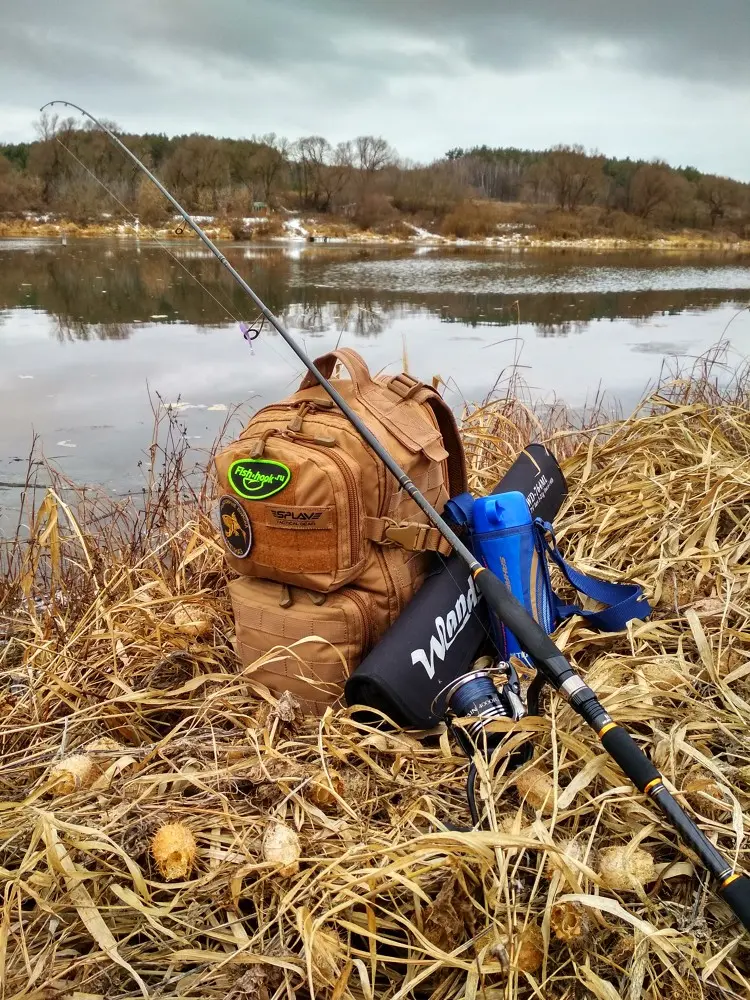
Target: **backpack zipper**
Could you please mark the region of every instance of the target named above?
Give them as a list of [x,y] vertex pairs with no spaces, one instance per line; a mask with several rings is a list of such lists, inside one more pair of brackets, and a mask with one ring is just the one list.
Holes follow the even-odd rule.
[[[362,531],[360,523],[360,507],[355,477],[345,460],[335,452],[335,448],[306,442],[305,446],[318,450],[323,450],[340,470],[346,486],[350,526],[350,537],[356,540],[358,554],[361,559],[361,537]],[[355,563],[354,553],[350,552],[351,564]]]
[[356,544],[358,550],[357,554],[361,559],[361,534],[360,511],[356,480],[346,461],[335,452],[335,446],[325,445],[308,440],[297,440],[297,435],[282,431],[277,433],[278,437],[285,438],[297,447],[323,452],[339,470],[346,486],[350,529],[350,564],[354,565],[356,561],[352,543]]
[[[323,400],[307,401],[309,400],[302,400],[291,403],[275,403],[269,404],[263,407],[254,414],[253,419],[254,420],[273,411],[286,411],[299,409],[304,406],[307,412],[303,416],[319,412],[329,412],[330,409],[335,408],[333,401]],[[241,440],[245,435],[244,429],[240,436]],[[345,416],[339,412],[338,415]]]
[[350,588],[347,595],[352,601],[360,615],[362,622],[363,652],[368,652],[371,644],[371,630],[370,625],[371,621],[370,608],[365,598],[352,588]]

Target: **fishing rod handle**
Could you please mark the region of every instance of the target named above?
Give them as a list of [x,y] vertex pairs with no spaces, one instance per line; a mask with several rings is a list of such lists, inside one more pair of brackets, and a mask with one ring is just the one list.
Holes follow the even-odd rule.
[[750,930],[750,878],[743,875],[736,875],[729,878],[719,889],[719,894],[738,918],[746,930]]
[[473,571],[475,582],[491,609],[532,657],[541,675],[564,696],[571,706],[597,734],[604,748],[638,789],[652,799],[684,841],[695,853],[718,883],[718,893],[730,907],[745,928],[750,931],[750,879],[743,875],[734,873],[732,867],[685,812],[665,786],[661,774],[624,728],[614,723],[593,692],[573,669],[554,642],[495,575],[483,566]]
[[666,787],[662,776],[625,729],[610,720],[598,732],[599,739],[606,750],[636,787],[653,801],[680,835],[684,843],[695,852],[705,867],[718,882],[718,893],[731,908],[746,930],[750,930],[750,879],[733,871],[732,867],[684,810]]

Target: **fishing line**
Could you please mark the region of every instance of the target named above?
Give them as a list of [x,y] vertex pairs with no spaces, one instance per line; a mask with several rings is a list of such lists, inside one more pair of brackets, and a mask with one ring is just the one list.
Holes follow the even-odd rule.
[[[145,228],[150,237],[184,272],[188,274],[199,287],[239,326],[243,335],[252,348],[251,340],[247,337],[242,329],[242,322],[233,312],[226,303],[220,299],[206,286],[200,280],[167,245],[160,240],[155,230],[147,224],[142,223],[137,215],[123,203],[111,189],[56,135],[55,140],[83,169],[140,227]],[[270,350],[289,368],[299,377],[300,373],[290,362],[288,358],[276,350],[268,338],[263,338]],[[257,318],[247,325],[249,329],[261,331],[265,323],[265,317],[259,313]],[[138,236],[139,230],[132,226]],[[252,340],[258,339],[256,335]]]
[[[117,196],[57,135],[56,140],[60,145],[102,188],[139,226],[143,226],[157,245],[165,251],[196,283],[204,291],[237,323],[252,353],[254,343],[267,319],[260,312],[259,319],[250,324],[240,320],[227,305],[214,295],[186,265],[176,256],[168,245],[162,242],[151,226],[141,223],[139,217],[120,200]],[[462,581],[455,576],[446,557],[439,552],[435,553],[458,590],[462,592],[470,577]],[[487,641],[496,649],[495,640],[491,630],[486,624],[476,607],[472,607],[471,614],[479,624]],[[345,328],[338,331],[336,347],[340,345],[343,336],[347,332]],[[289,361],[269,344],[276,355],[284,360],[288,367],[293,368]],[[468,404],[455,380],[451,378],[466,407]],[[402,486],[398,492],[405,492]]]

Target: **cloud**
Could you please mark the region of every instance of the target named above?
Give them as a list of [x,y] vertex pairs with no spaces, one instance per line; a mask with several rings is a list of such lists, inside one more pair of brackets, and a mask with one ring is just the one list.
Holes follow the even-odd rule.
[[239,135],[270,131],[296,136],[318,131],[335,141],[362,132],[382,132],[408,157],[430,159],[452,145],[478,143],[546,146],[559,141],[577,141],[620,155],[659,157],[749,177],[750,141],[743,126],[750,98],[750,16],[747,0],[658,0],[459,0],[211,0],[130,0],[124,5],[80,0],[3,0],[0,54],[0,140],[27,138],[39,104],[57,96],[74,100],[131,130],[202,131]]

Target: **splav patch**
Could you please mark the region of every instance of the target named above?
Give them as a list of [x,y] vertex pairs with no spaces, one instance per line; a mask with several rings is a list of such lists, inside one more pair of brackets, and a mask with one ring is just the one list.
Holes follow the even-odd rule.
[[247,513],[237,499],[230,495],[223,495],[220,500],[219,509],[221,531],[226,545],[230,552],[238,558],[245,558],[250,551],[252,544],[252,530]]
[[229,486],[242,498],[250,501],[263,500],[277,493],[286,487],[291,479],[291,471],[287,466],[280,462],[268,459],[239,459],[232,463],[228,472]]

